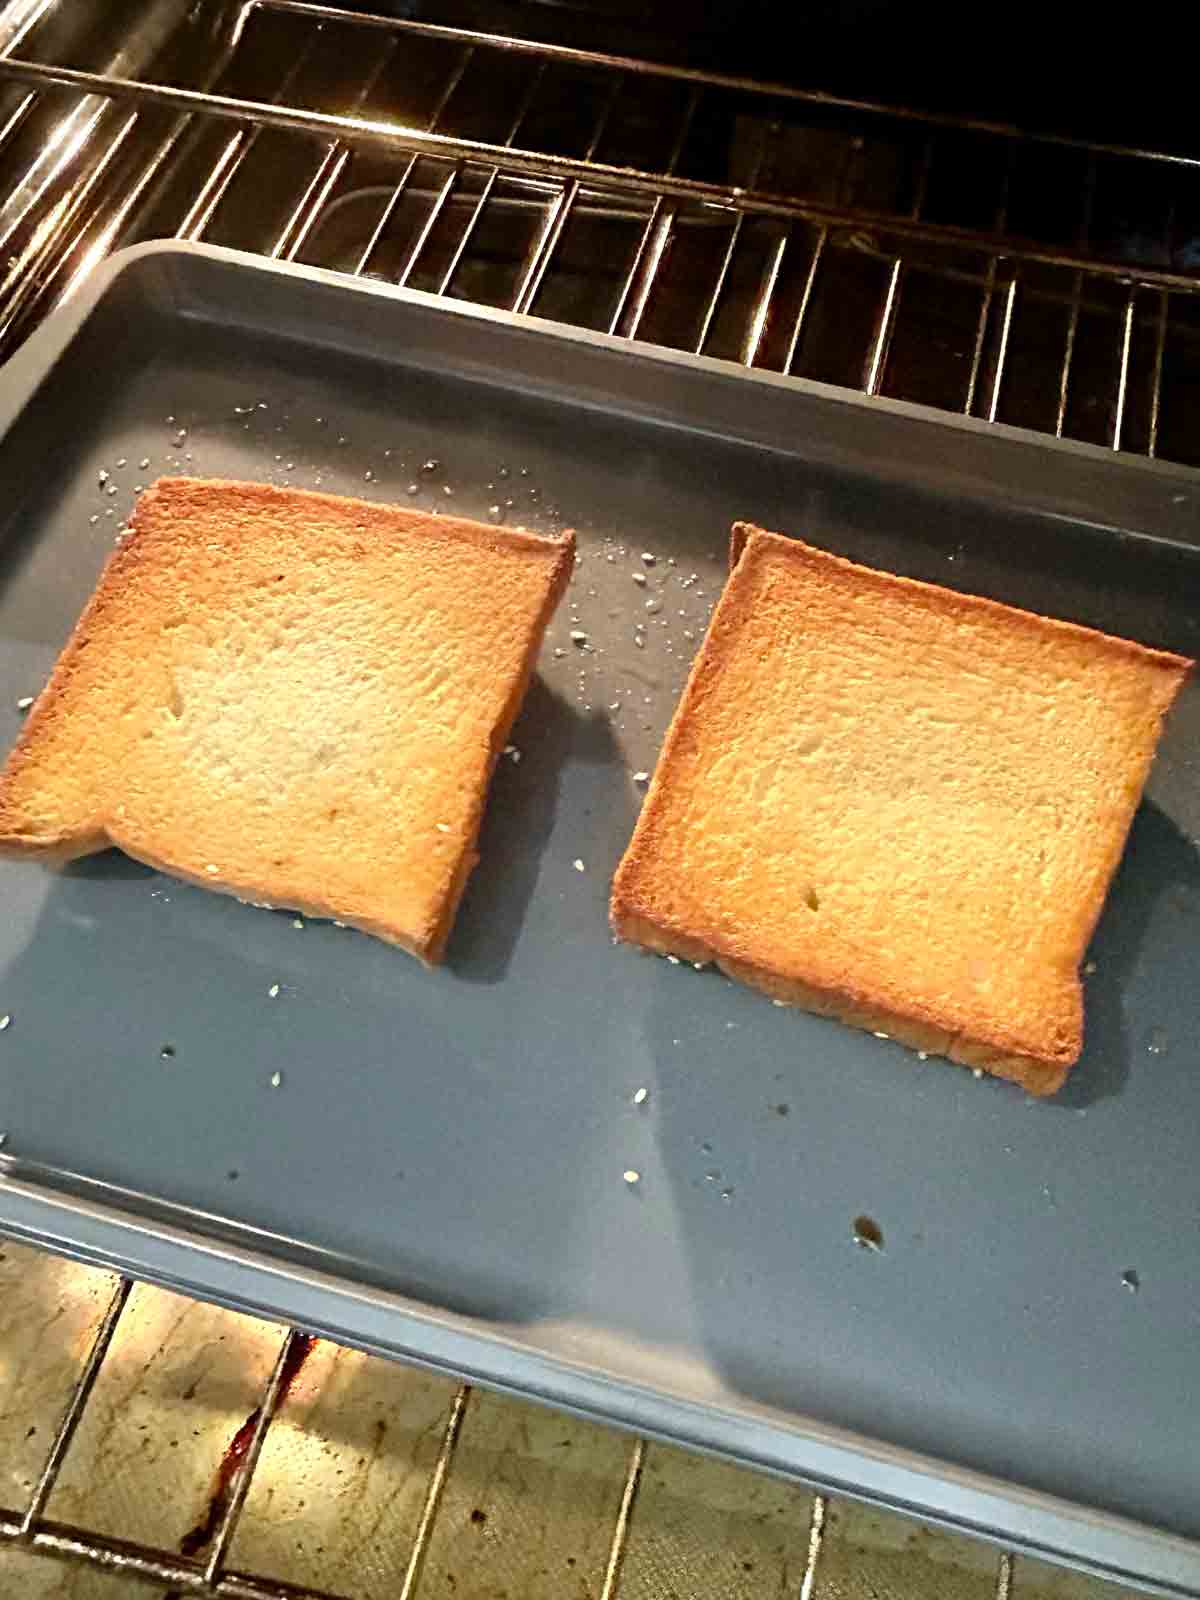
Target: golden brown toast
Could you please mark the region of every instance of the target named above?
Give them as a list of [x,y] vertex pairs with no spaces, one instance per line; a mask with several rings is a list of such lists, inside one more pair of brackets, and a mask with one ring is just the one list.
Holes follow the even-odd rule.
[[772,996],[1013,1080],[1037,1095],[1057,1091],[1082,1049],[1082,992],[1078,971],[1144,786],[1166,712],[1193,663],[1088,629],[856,565],[796,540],[739,523],[734,530],[733,567],[666,739],[634,836],[614,880],[610,915],[618,936],[693,961],[710,961]]
[[146,491],[0,775],[0,850],[64,859],[116,845],[138,859],[213,889],[342,921],[397,944],[430,963],[440,957],[471,867],[489,779],[528,685],[544,629],[572,572],[573,537],[551,540],[493,526],[339,497],[253,483],[163,479]]

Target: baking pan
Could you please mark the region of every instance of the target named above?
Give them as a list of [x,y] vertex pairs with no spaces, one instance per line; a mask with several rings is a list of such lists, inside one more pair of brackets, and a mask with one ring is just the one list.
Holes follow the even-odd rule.
[[[0,422],[0,734],[7,743],[72,625],[140,485],[165,472],[256,477],[579,532],[580,563],[493,789],[477,869],[440,971],[349,930],[239,905],[105,853],[56,875],[24,863],[0,868],[0,1121],[0,1229],[51,1248],[611,1421],[880,1502],[1173,1594],[1200,1596],[1197,1357],[1200,1340],[1200,995],[1200,694],[1179,703],[1089,957],[1086,1054],[1063,1094],[1048,1102],[827,1021],[780,1009],[722,977],[612,946],[605,921],[608,885],[722,575],[728,524],[743,516],[890,569],[1197,654],[1200,586],[1196,474],[510,317],[201,247],[151,245],[116,256],[7,366]],[[881,1252],[855,1246],[859,1215],[881,1227]]]

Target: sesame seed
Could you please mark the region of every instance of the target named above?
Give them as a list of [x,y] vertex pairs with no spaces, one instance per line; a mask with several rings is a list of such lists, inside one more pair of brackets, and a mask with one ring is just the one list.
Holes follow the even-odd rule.
[[644,1104],[648,1097],[648,1089],[644,1087],[640,1087],[635,1092],[632,1098],[635,1105],[640,1105]]
[[522,753],[519,748],[511,744],[505,747],[503,753],[510,758],[514,765],[519,763],[522,758]]
[[442,833],[449,833],[449,825],[443,822],[439,822],[435,824],[435,828]]
[[34,704],[34,696],[28,695],[18,699],[16,703],[16,709],[19,711],[26,711]]
[[923,1051],[918,1051],[918,1060],[924,1061],[929,1059],[929,1052],[921,1050]]
[[634,572],[632,576],[635,583],[642,586],[645,586],[647,582],[647,578],[645,574],[640,572]]
[[270,998],[277,998],[280,993],[280,983],[274,983],[269,988],[267,992]]
[[210,863],[205,868],[206,873],[210,875],[216,875],[219,870],[218,866]]
[[305,924],[301,918],[295,918],[292,922],[293,929],[304,930]]
[[874,1037],[884,1040],[888,1040],[890,1036],[888,1033],[881,1031],[874,1031]]
[[577,645],[582,645],[587,643],[588,639],[588,635],[585,631],[578,629],[572,629],[570,632],[570,640]]
[[12,1019],[11,1014],[7,1013],[0,1017],[0,1032],[4,1031],[11,1025]]
[[668,953],[665,958],[670,964],[677,965],[681,964],[680,958],[673,954]]
[[586,870],[584,862],[580,858],[576,858],[573,862],[574,869],[581,874]]
[[772,1004],[777,1007],[784,1007],[787,1003],[783,1000],[778,998],[772,998]]
[[632,781],[638,784],[645,784],[649,782],[650,775],[648,771],[641,770],[634,773]]
[[984,1076],[984,1069],[981,1067],[976,1067],[972,1069],[972,1074],[975,1079],[980,1081]]
[[656,557],[650,552],[643,551],[641,555],[641,559],[644,564],[648,566],[653,566],[656,562]]
[[282,1082],[282,1073],[277,1070],[271,1076],[270,1083],[273,1088],[277,1088],[281,1086]]
[[627,1185],[634,1186],[640,1182],[640,1173],[634,1169],[626,1169],[623,1173],[623,1180]]

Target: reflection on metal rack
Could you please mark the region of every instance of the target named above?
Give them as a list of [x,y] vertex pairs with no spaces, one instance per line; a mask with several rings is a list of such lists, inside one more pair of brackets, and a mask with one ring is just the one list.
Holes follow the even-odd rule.
[[[36,25],[3,42],[0,220],[11,215],[12,268],[0,291],[0,341],[10,347],[109,248],[146,237],[202,238],[727,358],[1141,453],[1200,463],[1200,428],[1190,399],[1200,378],[1200,162],[1047,137],[643,62],[288,0],[250,0],[209,20],[209,53],[181,61],[164,46],[92,71],[37,57]],[[26,168],[5,153],[40,116],[51,130]]]

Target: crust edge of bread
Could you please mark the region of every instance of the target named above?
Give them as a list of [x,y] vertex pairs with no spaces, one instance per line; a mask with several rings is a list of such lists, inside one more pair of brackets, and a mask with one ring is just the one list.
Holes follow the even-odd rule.
[[621,885],[617,874],[610,907],[610,922],[617,938],[656,954],[675,956],[684,961],[714,965],[731,978],[761,992],[779,1003],[892,1039],[923,1055],[940,1057],[1015,1082],[1037,1097],[1049,1096],[1060,1090],[1080,1053],[1082,1037],[1066,1046],[1060,1056],[1042,1056],[1015,1051],[1009,1046],[954,1032],[909,1012],[899,1012],[875,1000],[840,989],[786,977],[720,951],[700,937],[681,934],[654,919]]

